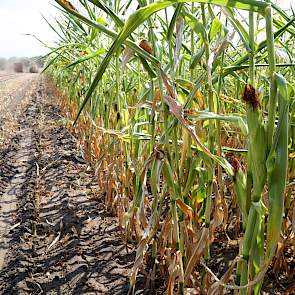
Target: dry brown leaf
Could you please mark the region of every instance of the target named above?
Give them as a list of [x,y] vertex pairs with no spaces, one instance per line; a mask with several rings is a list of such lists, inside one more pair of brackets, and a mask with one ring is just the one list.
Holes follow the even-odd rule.
[[209,240],[209,229],[207,228],[203,228],[201,234],[199,241],[194,245],[191,256],[188,261],[185,271],[184,276],[185,280],[184,278],[185,283],[187,283],[191,273],[193,270],[208,244]]
[[224,217],[224,213],[222,204],[221,199],[220,193],[219,192],[217,183],[215,179],[213,181],[213,188],[215,196],[215,209],[213,219],[212,227],[212,231],[213,231],[219,226],[223,223]]
[[227,271],[225,273],[220,280],[220,281],[215,282],[210,288],[208,291],[208,295],[218,295],[223,294],[223,291],[224,287],[220,285],[221,283],[226,284],[227,284],[234,269],[235,265],[239,259],[238,255],[231,264]]
[[149,42],[145,39],[142,39],[139,44],[139,48],[140,47],[150,54],[153,54],[153,49]]
[[126,65],[129,61],[134,55],[134,50],[128,47],[127,46],[124,50],[122,60],[122,67],[123,69],[127,66]]
[[130,289],[132,289],[136,282],[136,277],[139,269],[143,264],[144,255],[146,251],[147,243],[147,239],[145,238],[143,238],[137,246],[136,255],[135,261],[133,266],[132,271],[130,278]]
[[73,5],[70,1],[66,0],[60,0],[66,7],[77,12],[79,11],[73,6]]
[[181,199],[177,199],[176,202],[176,203],[180,209],[181,209],[189,220],[192,220],[193,216],[193,211],[191,207],[184,203]]
[[174,99],[175,101],[177,97],[177,96],[174,85],[173,85],[171,81],[168,77],[166,73],[162,70],[161,71],[161,76],[164,83],[166,89],[170,97]]

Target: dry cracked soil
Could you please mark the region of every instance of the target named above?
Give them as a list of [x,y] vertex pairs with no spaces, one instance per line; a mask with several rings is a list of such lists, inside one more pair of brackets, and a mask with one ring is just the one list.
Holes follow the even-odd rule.
[[[129,275],[134,259],[134,251],[128,250],[120,239],[116,219],[104,210],[103,200],[99,198],[99,188],[96,183],[95,177],[81,156],[77,141],[63,125],[61,112],[54,101],[53,92],[47,85],[45,79],[37,75],[28,77],[24,75],[20,81],[15,82],[13,90],[6,89],[5,98],[9,107],[0,112],[0,118],[3,123],[2,129],[10,128],[9,132],[4,133],[3,143],[0,152],[0,294],[127,294],[129,286]],[[8,117],[15,123],[8,124],[7,115],[8,111],[17,115]],[[0,99],[4,99],[4,93]]]

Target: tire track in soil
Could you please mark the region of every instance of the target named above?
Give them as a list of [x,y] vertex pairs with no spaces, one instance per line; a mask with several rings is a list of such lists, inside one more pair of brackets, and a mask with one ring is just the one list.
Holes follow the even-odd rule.
[[[18,147],[17,153],[8,153],[7,155],[10,159],[11,163],[11,167],[6,167],[7,171],[11,169],[14,173],[9,180],[1,197],[1,201],[0,230],[0,242],[2,246],[0,248],[0,269],[2,269],[4,261],[5,256],[8,249],[7,247],[9,243],[8,233],[13,224],[11,224],[11,220],[16,210],[17,199],[22,196],[22,189],[25,184],[27,180],[27,174],[29,169],[31,169],[30,165],[28,165],[35,151],[32,145],[32,130],[33,129],[29,128],[24,129],[19,138]],[[1,171],[1,181],[5,176],[4,171]],[[2,180],[0,184],[3,184]]]
[[[25,120],[28,118],[33,118],[36,111],[36,105],[32,104],[25,110],[24,119],[19,120],[20,129],[10,143],[5,149],[1,151],[0,172],[0,189],[1,193],[0,200],[1,229],[0,256],[1,263],[0,268],[0,274],[1,278],[0,291],[1,294],[13,294],[5,288],[5,282],[4,278],[8,278],[8,272],[12,273],[15,268],[20,262],[21,258],[18,254],[22,255],[22,249],[18,249],[19,243],[22,239],[26,237],[29,231],[33,209],[27,199],[31,198],[31,193],[34,187],[34,178],[33,180],[36,145],[34,141],[34,130],[32,122]],[[25,274],[20,272],[21,278]],[[37,98],[34,96],[33,101]]]
[[[15,223],[20,225],[10,230],[5,244],[1,243],[1,254],[5,253],[4,265],[0,273],[0,294],[127,294],[128,289],[129,275],[135,256],[134,251],[126,252],[126,247],[121,242],[116,219],[105,212],[102,198],[97,198],[99,191],[93,173],[89,172],[85,163],[77,147],[77,142],[72,136],[60,123],[62,118],[58,109],[51,101],[52,94],[43,81],[39,83],[38,89],[24,114],[24,119],[20,120],[21,129],[16,135],[9,146],[3,151],[0,169],[1,173],[0,188],[1,194],[1,216],[6,216],[6,233]],[[9,197],[13,205],[9,204]],[[142,289],[141,282],[138,288]]]

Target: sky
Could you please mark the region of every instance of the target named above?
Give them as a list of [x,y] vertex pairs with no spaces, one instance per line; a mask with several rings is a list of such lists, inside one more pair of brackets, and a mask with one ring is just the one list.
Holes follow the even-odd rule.
[[36,39],[30,36],[26,36],[23,34],[34,34],[42,40],[46,42],[54,40],[55,36],[49,27],[43,19],[42,14],[47,18],[52,18],[56,13],[56,9],[52,6],[53,1],[47,0],[0,0],[0,57],[25,56],[29,57],[47,53],[47,51],[43,45],[39,43]]
[[[55,35],[43,19],[42,15],[49,19],[57,15],[56,10],[53,5],[54,0],[0,0],[0,57],[6,57],[19,56],[17,57],[25,56],[29,57],[44,54],[47,52],[44,46],[32,37],[30,36],[26,36],[23,34],[33,34],[46,43],[50,43],[54,40]],[[279,6],[283,8],[289,8],[291,3],[295,0],[278,0]]]

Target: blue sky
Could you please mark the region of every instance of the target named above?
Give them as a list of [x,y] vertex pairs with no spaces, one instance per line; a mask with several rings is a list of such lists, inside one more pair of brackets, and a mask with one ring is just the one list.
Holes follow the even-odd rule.
[[[46,53],[46,49],[33,38],[28,36],[24,36],[23,34],[29,33],[37,35],[41,39],[46,42],[51,42],[54,38],[54,33],[49,28],[45,21],[42,18],[41,13],[47,18],[49,18],[56,15],[56,10],[53,6],[53,0],[0,0],[0,36],[1,40],[0,47],[0,56],[8,57],[15,56],[33,56]],[[277,3],[283,8],[289,7],[294,0],[278,0]]]

